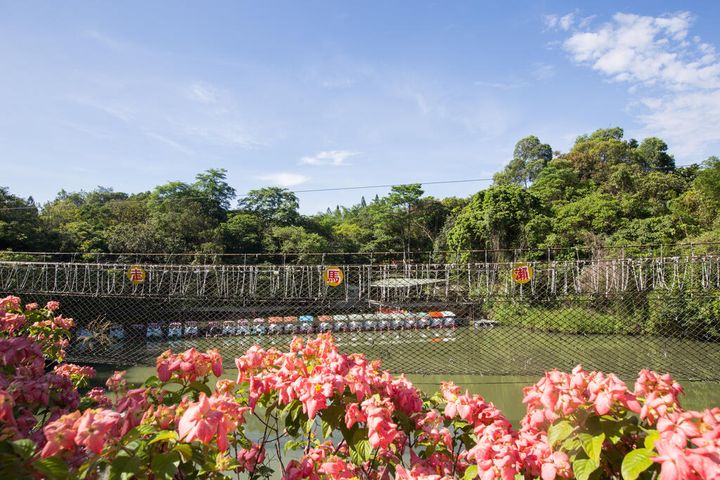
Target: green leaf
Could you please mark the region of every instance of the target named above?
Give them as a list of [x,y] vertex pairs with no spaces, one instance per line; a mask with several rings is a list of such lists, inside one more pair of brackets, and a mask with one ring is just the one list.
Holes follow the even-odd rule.
[[331,438],[333,430],[333,426],[328,422],[324,420],[321,420],[322,431],[324,438],[328,439]]
[[477,474],[478,468],[476,464],[472,464],[474,465],[471,465],[466,469],[464,473],[463,480],[471,480],[476,478]]
[[295,440],[290,440],[286,442],[285,441],[284,450],[286,452],[290,450],[297,449],[303,446],[304,446],[304,442]]
[[637,449],[630,452],[624,457],[621,468],[622,477],[626,480],[635,480],[646,470],[654,464],[651,458],[654,454],[652,450],[644,448],[642,449]]
[[179,463],[179,454],[173,450],[169,452],[160,454],[154,456],[151,462],[151,467],[156,479],[161,479],[172,480],[178,469]]
[[137,456],[123,455],[117,455],[110,465],[110,471],[108,477],[109,480],[124,480],[140,473],[140,460]]
[[588,480],[593,472],[598,469],[599,465],[590,459],[580,459],[574,461],[572,465],[573,471],[577,480]]
[[599,465],[602,451],[602,446],[605,439],[605,434],[601,432],[601,434],[593,436],[589,434],[580,434],[578,436],[582,444],[583,449],[591,460],[596,464]]
[[12,447],[15,453],[25,460],[29,459],[34,454],[35,450],[35,444],[32,440],[26,439],[22,439],[11,442]]
[[172,439],[173,440],[177,440],[178,436],[177,432],[168,430],[166,430],[158,433],[148,444],[149,445],[159,442]]
[[335,425],[344,418],[345,408],[343,404],[335,402],[330,405],[325,409],[320,412],[321,418],[332,425]]
[[202,393],[204,393],[208,396],[212,396],[212,391],[207,384],[198,381],[194,381],[189,384],[190,388]]
[[191,446],[186,444],[177,444],[173,449],[173,451],[177,451],[183,463],[186,463],[192,460],[192,454],[193,454]]
[[562,421],[557,423],[550,426],[548,430],[548,442],[551,448],[556,444],[564,441],[574,430],[574,426],[567,420]]
[[291,411],[300,407],[301,407],[301,402],[297,401],[298,400],[293,400],[284,407],[281,411],[280,416],[284,417],[284,416],[288,415]]
[[69,473],[67,465],[64,461],[57,457],[51,457],[38,460],[32,463],[32,467],[49,479],[65,479],[69,477]]
[[135,430],[141,435],[148,435],[153,434],[157,431],[155,427],[153,425],[149,424],[143,424],[141,425],[140,425],[133,430]]
[[573,452],[581,449],[582,445],[579,439],[575,436],[571,436],[561,443],[561,449],[567,452]]
[[355,464],[360,465],[364,462],[370,459],[373,450],[367,438],[368,436],[368,432],[366,428],[361,429],[357,429],[353,434],[351,442],[348,443],[351,451],[351,458]]
[[644,445],[646,449],[654,450],[654,446],[656,439],[657,441],[660,437],[660,433],[656,430],[649,430],[647,436],[644,441]]

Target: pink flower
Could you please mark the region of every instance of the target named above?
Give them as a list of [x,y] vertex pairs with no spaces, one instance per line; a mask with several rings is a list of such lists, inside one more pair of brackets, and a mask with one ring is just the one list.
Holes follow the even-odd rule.
[[358,422],[363,422],[367,421],[367,417],[360,409],[358,403],[351,403],[346,406],[345,411],[345,423],[347,428],[349,429]]
[[65,318],[60,315],[53,318],[53,325],[58,328],[69,330],[74,327],[74,320],[71,318]]
[[658,456],[652,458],[653,461],[661,464],[661,478],[664,480],[685,480],[698,477],[691,475],[692,470],[682,449],[669,442],[662,440],[656,440],[655,447],[659,454]]
[[108,379],[106,382],[106,386],[109,390],[113,392],[118,393],[124,392],[127,388],[127,380],[125,379],[126,371],[115,371]]
[[49,301],[46,306],[46,309],[52,312],[58,310],[60,307],[60,303],[57,301]]
[[77,422],[81,415],[79,411],[75,411],[47,424],[43,430],[44,435],[47,442],[44,447],[41,453],[41,458],[46,458],[54,455],[61,451],[71,451],[75,449],[75,440],[77,433]]
[[218,377],[222,376],[223,372],[223,361],[221,355],[217,349],[212,349],[207,351],[207,355],[209,360],[211,364],[211,368],[215,376]]
[[387,400],[379,400],[375,398],[366,399],[362,404],[363,411],[367,416],[367,422],[369,441],[370,445],[374,448],[387,449],[398,434],[397,425],[391,421],[391,417],[393,409],[393,405]]
[[252,443],[249,449],[241,448],[237,453],[237,460],[240,465],[239,467],[240,471],[246,471],[252,474],[255,470],[257,465],[263,463],[265,456],[265,447],[257,443]]
[[100,455],[103,450],[108,432],[116,426],[120,420],[121,416],[116,412],[105,409],[87,409],[77,422],[77,433],[75,437],[75,443],[79,446],[84,446],[90,451]]
[[209,350],[205,353],[202,353],[193,348],[179,354],[174,354],[169,350],[160,355],[156,361],[157,370],[159,379],[164,382],[168,381],[173,375],[177,378],[184,381],[191,382],[206,377],[212,373],[218,376],[222,374],[222,358],[216,349]]
[[25,309],[27,311],[33,311],[38,309],[38,304],[36,303],[28,303],[30,304],[26,304]]
[[326,475],[332,479],[347,479],[358,478],[356,467],[349,463],[338,457],[329,457],[322,463],[318,469],[318,472]]
[[56,366],[53,371],[58,375],[65,376],[69,378],[77,385],[87,380],[95,377],[96,373],[94,368],[87,366],[79,366],[74,364],[67,363]]
[[[299,460],[291,460],[286,467],[281,480],[297,480],[309,478],[314,474],[314,467],[313,462],[306,458]],[[313,479],[317,479],[316,474],[313,478]]]
[[553,480],[559,476],[565,478],[572,478],[572,471],[568,456],[565,452],[558,451],[552,453],[547,460],[547,461],[542,464],[541,473],[542,480]]
[[147,399],[149,391],[144,388],[130,389],[125,395],[119,398],[116,403],[116,411],[122,414],[122,419],[119,428],[120,434],[123,435],[133,428],[139,425],[145,412],[148,407],[148,401]]
[[676,398],[671,394],[667,394],[659,397],[655,392],[651,392],[645,399],[644,403],[640,412],[640,418],[647,421],[652,425],[656,423],[658,419],[664,416],[669,412],[673,411],[679,408]]
[[25,323],[26,319],[24,315],[16,313],[5,313],[5,315],[0,318],[0,330],[6,332],[11,335],[17,330],[21,328]]
[[0,367],[7,367],[11,369],[27,369],[28,375],[36,376],[41,376],[44,371],[44,361],[42,349],[39,344],[26,337],[14,337],[8,338],[0,339]]
[[110,408],[112,405],[111,399],[107,397],[104,390],[99,387],[94,387],[87,393],[87,397],[93,400],[98,408]]
[[197,440],[209,445],[213,437],[217,436],[217,445],[222,452],[228,449],[227,433],[238,425],[242,418],[242,414],[247,411],[247,407],[241,407],[235,402],[229,398],[215,397],[207,397],[203,392],[197,402],[188,407],[183,414],[178,424],[178,432],[182,440],[189,442]]
[[18,297],[10,295],[0,299],[0,309],[5,311],[10,310],[20,310],[21,299]]

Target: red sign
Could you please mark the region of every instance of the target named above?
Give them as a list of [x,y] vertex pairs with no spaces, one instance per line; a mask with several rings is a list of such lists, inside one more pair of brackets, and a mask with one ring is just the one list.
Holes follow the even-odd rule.
[[326,284],[332,287],[336,287],[340,285],[343,281],[344,276],[342,270],[338,267],[329,267],[325,269],[324,275],[324,279]]
[[533,276],[533,271],[532,267],[528,264],[524,263],[519,263],[514,265],[511,271],[511,277],[514,282],[520,284],[525,284],[531,281]]
[[141,266],[135,265],[128,268],[127,276],[131,283],[136,284],[141,284],[145,282],[146,276],[146,272]]

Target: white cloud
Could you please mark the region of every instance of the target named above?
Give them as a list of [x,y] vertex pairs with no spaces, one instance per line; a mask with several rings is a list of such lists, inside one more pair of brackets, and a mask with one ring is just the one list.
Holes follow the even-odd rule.
[[[586,65],[613,81],[627,83],[630,95],[643,95],[632,102],[644,109],[635,114],[643,126],[641,134],[660,136],[668,141],[678,155],[694,155],[706,153],[709,147],[720,144],[720,131],[717,127],[720,116],[720,64],[713,45],[704,42],[697,36],[691,37],[690,32],[694,18],[688,11],[656,17],[616,12],[611,21],[594,28],[584,21],[569,27],[570,35],[563,41],[563,47],[578,64]],[[558,16],[546,17],[546,24],[553,28],[566,31]]]
[[[696,156],[700,154],[707,155],[714,152],[707,148],[720,143],[720,132],[717,127],[720,123],[720,89],[712,91],[696,91],[673,95],[667,98],[648,98],[643,100],[648,110],[638,116],[643,123],[645,131],[649,134],[654,134],[671,141],[674,152],[682,156]],[[695,157],[695,161],[703,159]]]
[[119,51],[123,51],[128,49],[130,45],[126,42],[118,39],[104,32],[96,30],[89,30],[84,33],[84,37],[85,36],[112,50]]
[[255,178],[283,187],[288,187],[298,185],[307,182],[311,178],[301,174],[299,174],[288,172],[277,172],[258,176]]
[[103,112],[109,116],[126,123],[130,122],[136,115],[135,109],[129,105],[120,102],[115,100],[110,100],[106,101],[83,95],[71,95],[66,98],[69,101],[76,104]]
[[477,86],[490,88],[502,90],[511,90],[521,88],[527,86],[527,83],[523,81],[515,79],[505,82],[476,81],[473,83]]
[[558,28],[565,31],[569,30],[575,21],[576,13],[572,12],[562,16],[556,15],[546,15],[544,19],[546,26],[551,29]]
[[344,166],[349,164],[346,162],[348,158],[358,155],[358,152],[343,150],[333,150],[331,151],[322,151],[312,156],[305,156],[301,158],[300,163],[304,165],[321,166]]
[[698,41],[686,41],[693,18],[689,12],[681,12],[672,16],[654,17],[620,13],[614,14],[612,22],[606,23],[595,30],[575,31],[563,44],[576,62],[590,65],[594,69],[618,81],[636,82],[652,85],[660,83],[666,87],[675,89],[698,88],[720,88],[720,67],[713,46]]
[[542,81],[552,79],[555,75],[555,68],[553,65],[545,64],[540,63],[536,65],[532,72],[532,76],[536,79]]
[[213,87],[204,83],[197,82],[189,85],[187,92],[188,96],[193,100],[203,103],[213,104],[218,102],[219,92]]
[[155,132],[145,132],[145,135],[182,153],[189,155],[194,153],[193,150],[178,142],[166,136],[159,134]]
[[267,145],[260,140],[241,124],[224,124],[219,121],[209,121],[208,123],[185,127],[184,133],[204,142],[213,145],[229,147],[237,147],[249,149]]

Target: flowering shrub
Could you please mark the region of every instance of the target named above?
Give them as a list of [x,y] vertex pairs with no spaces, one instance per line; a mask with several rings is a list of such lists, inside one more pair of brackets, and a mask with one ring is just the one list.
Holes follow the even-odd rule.
[[[94,373],[91,368],[65,364],[46,368],[44,359],[61,360],[72,322],[53,315],[59,305],[21,307],[19,298],[7,297],[0,303],[0,478],[145,478],[150,479],[269,478],[275,469],[286,479],[422,479],[611,478],[720,479],[720,410],[683,411],[678,400],[683,389],[668,376],[642,370],[632,391],[616,376],[576,368],[570,373],[551,371],[524,392],[527,411],[518,431],[494,405],[447,382],[433,397],[423,396],[406,378],[393,376],[360,354],[341,354],[328,334],[306,341],[296,337],[287,352],[253,346],[236,361],[237,377],[217,380],[223,373],[223,362],[218,351],[164,352],[157,360],[157,376],[149,377],[140,388],[131,388],[121,371],[108,378],[107,389],[94,388],[81,397],[78,391]],[[255,435],[245,424],[251,421],[262,428]]]

